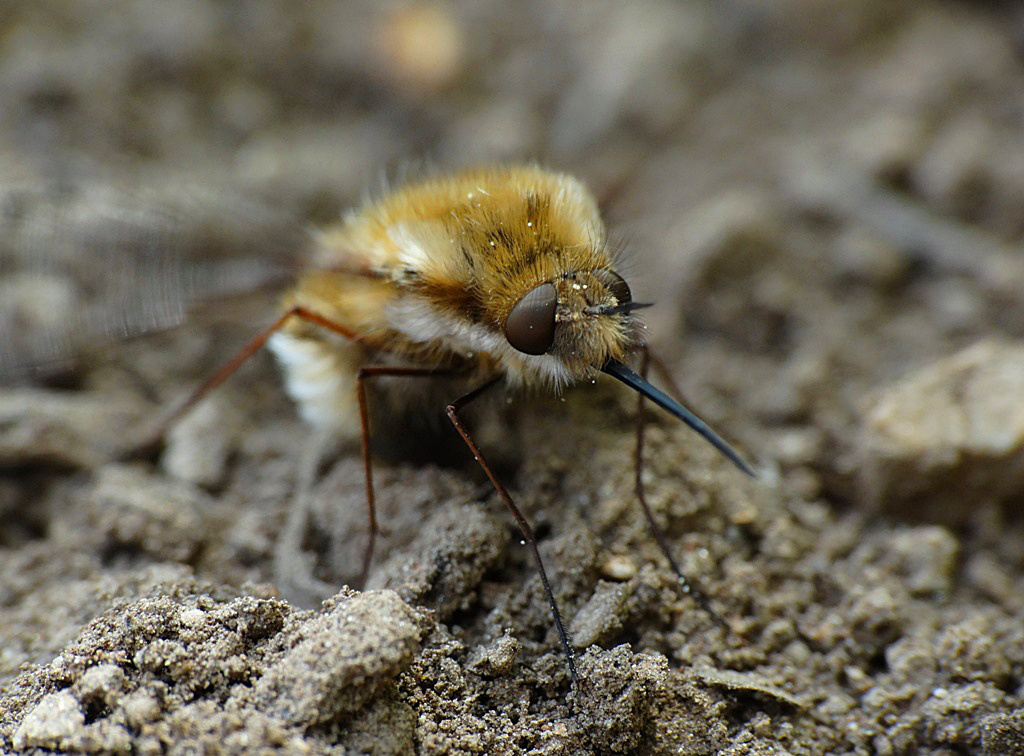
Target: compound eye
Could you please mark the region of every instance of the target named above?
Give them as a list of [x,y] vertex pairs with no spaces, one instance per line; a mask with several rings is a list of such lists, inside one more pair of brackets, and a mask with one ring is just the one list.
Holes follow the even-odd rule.
[[545,354],[552,345],[554,339],[557,292],[555,285],[549,282],[536,287],[526,294],[514,305],[505,322],[504,330],[507,341],[515,350],[532,355]]
[[632,302],[631,290],[625,280],[618,274],[609,270],[600,272],[601,281],[615,298],[617,305],[628,304]]

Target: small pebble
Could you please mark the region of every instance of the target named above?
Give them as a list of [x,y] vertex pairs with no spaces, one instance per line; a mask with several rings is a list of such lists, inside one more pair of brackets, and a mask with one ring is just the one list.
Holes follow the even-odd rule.
[[610,555],[600,566],[601,573],[604,577],[621,582],[629,580],[637,574],[637,567],[634,561],[630,557],[623,555]]

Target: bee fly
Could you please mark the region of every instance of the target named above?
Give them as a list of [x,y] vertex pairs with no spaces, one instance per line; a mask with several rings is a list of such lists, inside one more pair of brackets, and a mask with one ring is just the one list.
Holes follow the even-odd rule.
[[[544,568],[531,527],[486,460],[460,416],[461,409],[501,382],[514,389],[540,387],[555,391],[606,373],[638,392],[641,409],[645,397],[687,424],[749,476],[754,474],[736,451],[682,404],[651,385],[645,377],[649,358],[635,311],[648,305],[633,301],[628,284],[614,269],[596,200],[576,178],[533,166],[502,166],[477,169],[409,185],[349,213],[340,225],[320,233],[313,268],[284,296],[282,315],[196,390],[162,424],[164,430],[265,344],[275,353],[287,376],[287,388],[307,422],[349,434],[360,428],[370,534],[361,569],[361,583],[370,569],[378,529],[370,452],[366,383],[384,377],[415,378],[458,377],[471,389],[446,405],[447,416],[517,523],[535,561],[572,678],[577,679],[574,654]],[[644,498],[640,477],[643,424],[639,419],[635,490],[658,543],[677,576],[679,588],[692,595],[717,622],[722,623],[701,593],[683,576]],[[642,365],[640,375],[625,364],[639,353]]]

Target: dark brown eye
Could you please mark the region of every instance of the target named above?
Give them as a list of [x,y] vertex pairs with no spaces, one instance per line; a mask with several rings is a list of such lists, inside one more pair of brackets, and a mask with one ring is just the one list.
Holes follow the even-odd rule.
[[557,292],[555,285],[549,282],[536,287],[520,299],[513,307],[505,323],[504,329],[506,338],[511,346],[521,352],[532,355],[542,355],[551,347],[554,339]]
[[632,298],[630,288],[623,278],[613,271],[608,270],[601,273],[601,280],[611,293],[617,300],[616,305],[622,305],[632,302]]

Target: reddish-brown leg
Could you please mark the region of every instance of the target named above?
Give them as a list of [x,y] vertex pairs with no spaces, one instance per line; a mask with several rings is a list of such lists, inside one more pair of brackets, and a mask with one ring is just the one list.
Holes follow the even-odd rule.
[[[692,597],[717,625],[727,630],[728,626],[724,619],[715,611],[707,597],[697,585],[685,576],[672,554],[665,536],[655,519],[646,499],[642,476],[645,421],[644,408],[645,397],[638,392],[635,458],[635,492],[656,542],[675,573],[679,590]],[[639,374],[646,380],[649,365],[652,364],[679,399],[673,380],[662,362],[651,355],[647,347],[643,347]]]
[[152,456],[160,449],[167,432],[183,415],[211,392],[218,387],[264,346],[273,334],[278,331],[292,318],[297,318],[327,329],[353,341],[361,341],[360,337],[354,332],[346,327],[300,306],[296,306],[287,310],[275,321],[258,334],[237,353],[195,389],[169,413],[161,420],[156,429],[145,441],[132,449],[126,456],[133,458]]
[[358,370],[356,383],[361,425],[361,441],[369,521],[369,538],[357,586],[361,589],[365,584],[372,561],[376,539],[379,529],[376,517],[370,441],[369,415],[366,397],[365,382],[372,378],[384,376],[403,377],[435,377],[452,374],[451,370],[441,369],[389,366],[366,366]]
[[490,467],[473,439],[462,423],[458,415],[459,410],[498,383],[500,379],[496,378],[457,399],[447,406],[447,414],[450,420],[514,518],[523,536],[524,541],[531,550],[568,664],[573,683],[577,682],[578,678],[573,649],[552,591],[532,529],[525,517],[515,504],[505,488]]
[[[219,386],[264,346],[273,334],[281,329],[291,318],[298,318],[336,333],[350,340],[358,342],[362,340],[353,330],[300,306],[295,306],[286,311],[275,321],[258,334],[237,353],[201,384],[168,414],[148,440],[134,449],[131,456],[153,455],[162,443],[168,429],[190,409]],[[369,441],[369,423],[364,382],[371,377],[382,375],[403,376],[425,376],[448,372],[429,369],[382,366],[370,366],[360,370],[357,375],[357,392],[361,419],[362,449],[366,486],[367,503],[370,523],[368,544],[360,574],[359,586],[364,585],[372,559],[378,527],[376,516]]]

